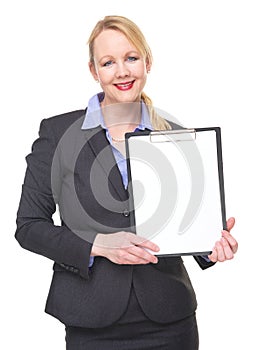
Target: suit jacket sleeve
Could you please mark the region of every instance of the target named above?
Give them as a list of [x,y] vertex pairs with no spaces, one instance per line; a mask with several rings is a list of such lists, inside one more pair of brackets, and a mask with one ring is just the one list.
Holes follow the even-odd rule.
[[39,137],[34,143],[32,147],[32,151],[26,158],[27,166],[17,217],[17,228],[15,236],[22,247],[36,253],[40,254],[53,260],[69,271],[80,274],[83,278],[88,278],[88,267],[92,244],[83,240],[75,234],[66,226],[56,226],[53,222],[52,216],[56,210],[56,206],[51,189],[51,166],[53,157],[57,143],[50,128],[48,120],[43,120],[40,127]]
[[211,261],[208,261],[201,256],[194,256],[194,258],[198,264],[201,268],[203,270],[208,268],[214,265],[215,265],[215,263]]

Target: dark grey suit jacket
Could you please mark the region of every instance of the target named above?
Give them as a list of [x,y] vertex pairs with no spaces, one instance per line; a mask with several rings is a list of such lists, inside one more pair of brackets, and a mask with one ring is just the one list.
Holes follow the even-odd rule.
[[[54,316],[67,325],[86,327],[102,327],[107,326],[118,320],[126,309],[132,284],[142,309],[151,320],[163,323],[179,320],[193,313],[197,306],[195,294],[181,257],[160,258],[158,264],[138,265],[134,266],[114,264],[105,258],[96,257],[92,268],[88,267],[93,239],[97,233],[108,233],[122,230],[131,231],[127,192],[124,188],[119,170],[104,132],[100,127],[83,131],[81,127],[85,114],[85,110],[80,110],[43,120],[41,124],[39,137],[33,144],[32,151],[27,157],[27,168],[17,218],[16,238],[24,248],[54,260],[54,272],[46,306],[46,312]],[[62,226],[55,226],[52,220],[52,216],[56,209],[58,203],[62,222]],[[214,265],[199,257],[194,257],[203,269]]]

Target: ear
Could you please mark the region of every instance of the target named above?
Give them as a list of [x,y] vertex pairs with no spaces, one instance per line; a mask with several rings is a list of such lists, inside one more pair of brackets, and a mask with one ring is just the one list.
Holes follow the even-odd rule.
[[98,81],[99,80],[97,72],[95,68],[95,65],[91,62],[88,63],[89,69],[90,71],[94,79],[94,80]]
[[147,73],[149,73],[151,69],[152,64],[148,61],[150,60],[147,60],[146,63],[146,69]]

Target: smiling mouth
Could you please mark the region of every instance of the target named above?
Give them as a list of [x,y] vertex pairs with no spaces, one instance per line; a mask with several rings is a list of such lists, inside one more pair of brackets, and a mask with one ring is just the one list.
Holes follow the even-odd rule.
[[126,91],[131,89],[132,88],[135,81],[135,80],[128,82],[124,82],[116,84],[113,84],[117,87],[116,88],[122,91]]

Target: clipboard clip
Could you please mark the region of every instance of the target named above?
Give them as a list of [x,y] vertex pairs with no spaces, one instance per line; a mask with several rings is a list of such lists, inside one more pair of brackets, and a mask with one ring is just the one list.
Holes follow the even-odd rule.
[[182,129],[178,130],[168,130],[152,131],[150,134],[150,142],[153,143],[174,142],[191,141],[195,141],[196,139],[196,130],[194,129]]

